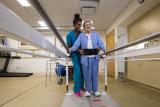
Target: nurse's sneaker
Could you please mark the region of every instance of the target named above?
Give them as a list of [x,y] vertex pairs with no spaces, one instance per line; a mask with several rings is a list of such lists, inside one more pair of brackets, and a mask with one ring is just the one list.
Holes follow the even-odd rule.
[[79,92],[75,92],[74,94],[79,97],[81,97],[81,93]]
[[93,94],[97,97],[101,97],[99,96],[101,95],[99,91],[97,91]]
[[87,90],[85,94],[86,97],[90,97],[90,94]]

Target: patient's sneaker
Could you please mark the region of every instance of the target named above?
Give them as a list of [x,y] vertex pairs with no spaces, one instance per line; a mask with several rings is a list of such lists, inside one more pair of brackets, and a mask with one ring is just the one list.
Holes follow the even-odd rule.
[[101,95],[99,91],[97,91],[93,94],[97,97],[101,97],[99,96]]
[[86,97],[90,97],[90,94],[87,90],[85,94]]
[[79,97],[81,97],[81,93],[79,92],[75,92],[74,94]]

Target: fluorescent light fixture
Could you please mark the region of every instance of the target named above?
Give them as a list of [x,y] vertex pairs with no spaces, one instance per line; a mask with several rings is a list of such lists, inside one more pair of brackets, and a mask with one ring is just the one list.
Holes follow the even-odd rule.
[[[40,26],[42,27],[37,27],[34,29],[38,29],[42,30],[45,29],[43,30],[47,29],[46,30],[50,28],[47,26]],[[56,26],[57,30],[62,30],[64,28],[62,27],[57,27]]]
[[[57,26],[56,29],[59,30],[68,30],[66,31],[73,29],[73,27],[65,26]],[[36,26],[38,27],[34,27],[35,29],[40,30],[46,30],[51,29],[47,26]]]
[[22,6],[27,7],[31,6],[27,0],[17,0]]
[[49,27],[45,26],[41,26],[43,27],[37,27],[34,29],[45,30],[49,29]]
[[38,22],[42,27],[46,27],[48,25],[43,21],[38,21]]

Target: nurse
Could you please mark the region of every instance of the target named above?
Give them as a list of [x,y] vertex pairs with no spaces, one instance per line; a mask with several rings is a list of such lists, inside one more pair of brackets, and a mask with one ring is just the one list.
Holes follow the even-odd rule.
[[[97,52],[93,53],[93,50],[91,53],[92,53],[94,54],[86,55],[85,52],[86,49],[98,50],[96,51],[102,50],[104,52],[106,52],[106,49],[101,39],[99,34],[97,32],[93,31],[91,25],[91,21],[89,20],[85,20],[83,24],[84,32],[79,35],[76,41],[72,47],[70,51],[73,52],[79,49],[79,50],[81,54],[81,62],[83,70],[85,80],[86,94],[85,92],[86,97],[90,97],[91,88],[95,96],[98,97],[100,96],[100,92],[98,90],[98,72],[99,58],[99,54],[98,56]],[[81,49],[78,48],[81,47]],[[86,52],[89,53],[90,53],[90,52]]]
[[[80,58],[80,54],[77,49],[76,51],[75,49],[75,51],[71,53],[71,57],[74,68],[74,72],[73,76],[74,82],[74,86],[73,90],[76,96],[81,96],[80,90],[84,90],[84,80],[83,73],[81,67]],[[66,41],[68,48],[71,48],[75,42],[81,32],[80,30],[82,21],[82,19],[81,19],[79,14],[75,14],[73,22],[73,25],[74,29],[68,32],[66,39]]]

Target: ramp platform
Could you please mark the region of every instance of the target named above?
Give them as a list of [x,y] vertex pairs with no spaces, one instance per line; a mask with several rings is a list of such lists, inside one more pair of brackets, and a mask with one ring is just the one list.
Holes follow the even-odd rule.
[[100,97],[96,97],[93,95],[90,96],[92,97],[85,97],[85,95],[82,95],[82,97],[78,97],[71,93],[67,93],[64,99],[64,101],[61,107],[121,107],[119,103],[115,101],[112,97],[107,94],[108,93],[103,92]]

